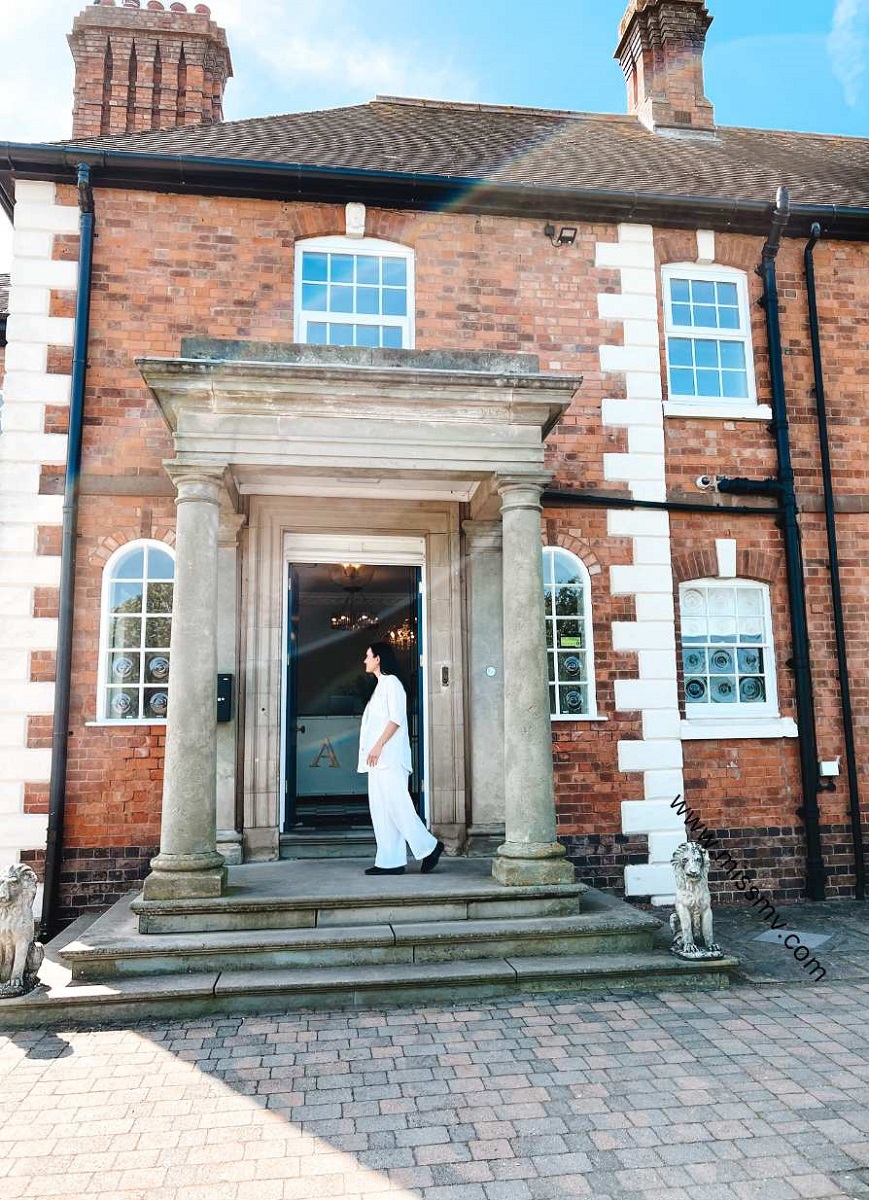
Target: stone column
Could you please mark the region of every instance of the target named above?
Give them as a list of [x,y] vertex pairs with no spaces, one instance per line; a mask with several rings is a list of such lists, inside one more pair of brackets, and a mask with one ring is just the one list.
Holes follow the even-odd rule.
[[466,548],[467,574],[468,712],[471,794],[471,821],[468,835],[470,852],[491,853],[504,837],[504,751],[503,604],[502,531],[500,521],[466,520],[462,525]]
[[573,882],[574,872],[563,847],[557,842],[544,615],[541,532],[541,492],[547,480],[539,478],[500,478],[497,483],[502,505],[503,545],[505,813],[506,836],[493,861],[492,877],[506,886]]
[[176,560],[170,655],[170,672],[160,851],[151,863],[152,871],[143,884],[145,900],[215,897],[222,894],[227,876],[223,858],[216,850],[216,704],[218,531],[222,470],[174,464],[168,469],[177,489]]

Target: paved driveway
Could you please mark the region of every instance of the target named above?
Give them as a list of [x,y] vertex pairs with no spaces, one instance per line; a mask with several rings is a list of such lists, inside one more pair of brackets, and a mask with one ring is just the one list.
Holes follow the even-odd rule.
[[426,1200],[540,1200],[587,1196],[597,1200],[790,1200],[797,1197],[869,1197],[869,981],[736,987],[729,993],[551,997],[464,1007],[161,1023],[122,1031],[17,1033],[1,1039],[0,1195],[141,1200],[261,1200],[365,1197],[382,1193]]

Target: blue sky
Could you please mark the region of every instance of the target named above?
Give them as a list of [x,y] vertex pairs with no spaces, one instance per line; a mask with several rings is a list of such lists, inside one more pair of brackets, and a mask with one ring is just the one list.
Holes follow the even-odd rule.
[[[624,83],[612,55],[626,0],[554,0],[536,7],[523,0],[440,0],[436,4],[388,0],[211,0],[213,17],[227,28],[236,73],[226,92],[226,119],[363,102],[378,93],[428,96],[478,102],[623,113],[625,106]],[[706,46],[706,89],[719,123],[869,136],[869,0],[706,0],[715,19]],[[0,40],[4,68],[0,82],[0,141],[40,141],[69,136],[73,64],[64,38],[85,0],[4,0]],[[9,252],[0,232],[0,270]]]

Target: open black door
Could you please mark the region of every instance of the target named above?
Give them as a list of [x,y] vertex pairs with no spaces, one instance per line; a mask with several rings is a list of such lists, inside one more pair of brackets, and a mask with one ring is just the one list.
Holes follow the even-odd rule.
[[290,565],[288,570],[287,683],[284,811],[283,832],[290,832],[296,821],[297,767],[298,701],[299,621],[300,588],[297,569]]

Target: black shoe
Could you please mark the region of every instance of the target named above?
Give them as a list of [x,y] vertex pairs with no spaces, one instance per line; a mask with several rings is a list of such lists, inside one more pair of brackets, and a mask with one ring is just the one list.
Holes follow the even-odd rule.
[[441,841],[438,841],[434,850],[421,861],[420,873],[429,873],[434,870],[445,847]]
[[367,875],[390,875],[405,874],[405,866],[393,868],[384,868],[376,866],[376,865],[366,869],[364,873]]

